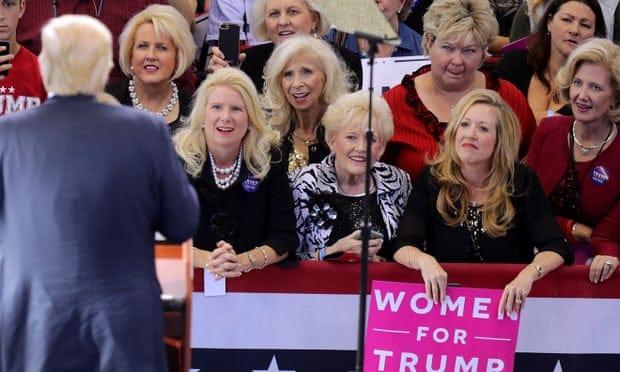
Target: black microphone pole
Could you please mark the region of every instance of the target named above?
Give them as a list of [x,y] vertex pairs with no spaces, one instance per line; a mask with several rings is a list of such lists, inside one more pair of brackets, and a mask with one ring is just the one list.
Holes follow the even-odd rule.
[[363,224],[361,229],[362,243],[362,251],[360,269],[359,316],[358,329],[358,345],[356,363],[356,371],[363,372],[365,337],[366,313],[368,270],[368,254],[371,225],[369,207],[370,197],[371,161],[371,153],[373,137],[372,122],[373,77],[374,63],[374,58],[377,51],[377,43],[383,41],[372,35],[356,32],[356,36],[365,38],[369,43],[369,47],[368,54],[370,66],[369,95],[368,129],[366,133],[366,163],[365,194],[363,208]]

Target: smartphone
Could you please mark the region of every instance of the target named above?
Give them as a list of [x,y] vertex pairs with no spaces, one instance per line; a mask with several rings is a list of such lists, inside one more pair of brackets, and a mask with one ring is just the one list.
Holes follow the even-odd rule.
[[[9,50],[10,44],[8,41],[0,41],[0,46],[4,46],[5,48],[4,50],[0,50],[0,56],[8,55],[9,54]],[[4,71],[0,71],[0,75],[5,76],[7,76],[9,71],[10,70],[6,70]],[[3,64],[7,64],[9,63],[7,60],[6,62],[0,63]]]
[[233,23],[221,23],[219,27],[219,35],[218,46],[224,55],[226,60],[230,66],[239,66],[240,40],[240,26]]

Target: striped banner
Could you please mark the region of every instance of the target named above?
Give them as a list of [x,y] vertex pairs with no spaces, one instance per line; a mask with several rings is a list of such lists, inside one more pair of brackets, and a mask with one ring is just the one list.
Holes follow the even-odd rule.
[[[254,371],[355,371],[357,339],[359,270],[359,265],[318,262],[302,262],[299,268],[291,269],[271,267],[227,281],[228,292],[225,296],[207,297],[203,294],[202,270],[196,271],[192,311],[192,366],[195,370],[215,372]],[[536,283],[521,315],[515,360],[515,371],[617,371],[620,364],[620,344],[617,340],[620,330],[618,315],[620,311],[620,275],[616,274],[610,281],[595,285],[587,280],[587,268],[583,266],[562,267]],[[458,282],[461,286],[483,288],[502,288],[523,266],[519,265],[463,264],[445,264],[451,282]],[[418,283],[422,282],[419,273],[391,263],[370,264],[370,279]]]

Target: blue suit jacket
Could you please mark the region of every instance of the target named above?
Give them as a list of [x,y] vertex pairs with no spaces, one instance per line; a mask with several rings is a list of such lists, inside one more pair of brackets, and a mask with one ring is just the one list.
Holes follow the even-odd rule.
[[168,129],[160,118],[125,106],[116,106],[99,103],[91,96],[55,96],[39,107],[2,117],[0,123],[0,371],[27,370],[147,370],[152,371],[165,370],[165,355],[162,343],[163,315],[154,263],[154,233],[158,230],[172,240],[181,241],[193,236],[199,215],[196,196],[174,151]]

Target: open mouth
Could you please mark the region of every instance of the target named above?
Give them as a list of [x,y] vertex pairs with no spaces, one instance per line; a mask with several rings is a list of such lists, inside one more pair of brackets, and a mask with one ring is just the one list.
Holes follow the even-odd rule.
[[583,110],[591,109],[592,107],[592,105],[585,104],[583,103],[575,102],[575,106],[580,109]]
[[575,47],[579,45],[579,42],[575,40],[571,39],[567,39],[564,41],[573,47]]
[[160,69],[156,66],[152,65],[146,65],[145,67],[144,65],[144,70],[148,72],[154,72]]
[[235,128],[224,126],[219,126],[215,128],[218,132],[229,133],[233,131],[234,129]]

